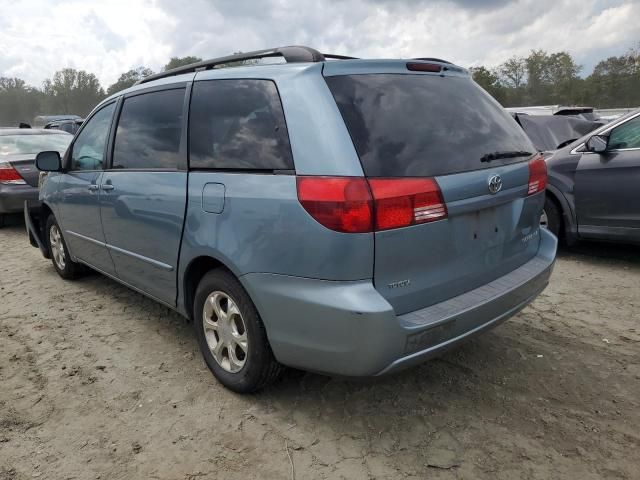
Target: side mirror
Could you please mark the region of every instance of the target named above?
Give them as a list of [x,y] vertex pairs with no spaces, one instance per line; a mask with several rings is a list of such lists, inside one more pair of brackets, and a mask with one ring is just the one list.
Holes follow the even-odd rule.
[[595,153],[603,153],[607,150],[608,144],[608,136],[602,135],[592,135],[586,142],[586,147],[587,151]]
[[36,159],[36,165],[37,169],[41,171],[52,172],[58,172],[62,170],[61,158],[59,152],[55,151],[44,151],[37,154]]

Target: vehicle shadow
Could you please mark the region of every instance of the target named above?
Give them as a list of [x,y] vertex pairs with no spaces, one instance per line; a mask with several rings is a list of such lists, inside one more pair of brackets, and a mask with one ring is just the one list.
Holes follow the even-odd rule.
[[582,241],[570,247],[566,246],[559,246],[557,256],[560,258],[587,261],[600,262],[604,259],[634,264],[640,267],[640,246],[628,244],[600,242],[592,242]]
[[22,214],[19,213],[15,214],[5,214],[5,220],[4,227],[0,228],[0,233],[5,229],[10,229],[17,230],[21,228],[24,229],[25,227],[24,218]]

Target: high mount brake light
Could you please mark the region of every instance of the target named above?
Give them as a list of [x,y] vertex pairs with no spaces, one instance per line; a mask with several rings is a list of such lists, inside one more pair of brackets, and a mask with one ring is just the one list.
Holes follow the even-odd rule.
[[361,233],[399,228],[446,218],[447,212],[438,183],[433,178],[378,178],[366,179],[362,177],[326,177],[302,176],[297,178],[298,198],[305,210],[317,221],[329,229],[346,233]]
[[547,184],[547,170],[546,163],[542,155],[538,155],[529,161],[529,173],[528,190],[527,195],[532,195],[544,190]]
[[407,63],[406,66],[408,70],[413,71],[420,71],[425,72],[440,73],[443,69],[442,65],[438,64],[428,63],[420,63],[416,62],[414,63]]

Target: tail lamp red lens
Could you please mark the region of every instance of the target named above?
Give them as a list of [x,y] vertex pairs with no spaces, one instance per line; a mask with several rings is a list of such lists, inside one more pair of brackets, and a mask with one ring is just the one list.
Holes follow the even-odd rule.
[[547,170],[546,163],[542,155],[539,155],[529,161],[529,178],[527,195],[532,195],[542,191],[546,188],[547,182]]
[[336,231],[348,233],[361,233],[399,228],[442,219],[448,215],[437,181],[430,178],[383,178],[367,179],[360,177],[311,177],[297,177],[298,198],[305,210],[317,221],[326,227]]
[[26,184],[25,180],[21,177],[17,170],[9,163],[0,163],[0,184]]
[[366,180],[361,177],[311,177],[297,177],[297,183],[298,199],[307,212],[319,223],[332,230],[348,233],[362,233],[371,231],[372,217],[372,199]]
[[447,211],[437,182],[431,178],[400,178],[396,179],[377,178],[368,180],[374,200],[375,221],[374,226],[375,230],[384,230],[403,227],[442,219],[447,216]]

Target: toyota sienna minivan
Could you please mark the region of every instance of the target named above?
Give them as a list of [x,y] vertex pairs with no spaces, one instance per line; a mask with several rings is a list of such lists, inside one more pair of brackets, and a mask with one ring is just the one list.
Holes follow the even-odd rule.
[[418,364],[509,318],[534,299],[547,286],[555,258],[557,238],[539,226],[547,179],[545,162],[510,115],[471,79],[467,70],[438,59],[366,60],[323,54],[306,47],[285,47],[200,62],[152,76],[100,103],[88,117],[63,157],[56,152],[40,152],[37,161],[38,169],[51,172],[41,188],[39,209],[25,208],[30,239],[51,261],[62,278],[72,279],[89,267],[181,313],[193,323],[205,361],[217,379],[232,391],[252,392],[274,381],[284,366],[344,377],[375,377]]

